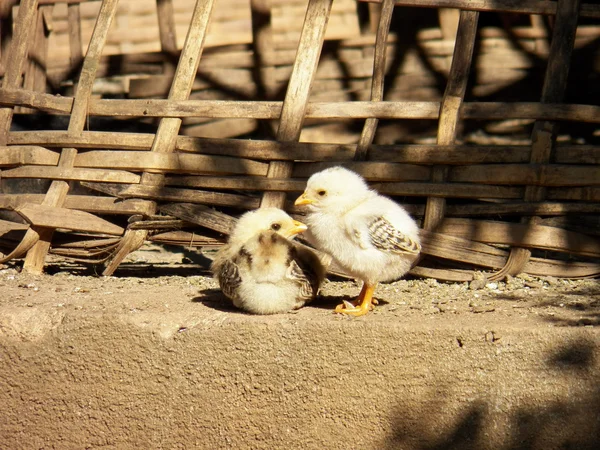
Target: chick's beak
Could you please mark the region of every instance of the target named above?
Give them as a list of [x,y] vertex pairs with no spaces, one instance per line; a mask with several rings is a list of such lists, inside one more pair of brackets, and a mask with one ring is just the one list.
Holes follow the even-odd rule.
[[297,206],[304,205],[308,205],[314,203],[314,200],[307,197],[307,196],[305,191],[301,196],[297,198],[294,204]]
[[305,224],[295,220],[293,221],[294,227],[289,231],[289,236],[293,236],[297,234],[301,233],[307,230],[309,228]]

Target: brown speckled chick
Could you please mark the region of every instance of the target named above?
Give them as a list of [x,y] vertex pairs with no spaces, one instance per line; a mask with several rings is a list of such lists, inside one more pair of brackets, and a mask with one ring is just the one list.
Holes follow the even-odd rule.
[[227,243],[217,254],[210,268],[218,280],[224,294],[239,308],[254,314],[275,314],[297,309],[314,299],[324,278],[325,271],[318,257],[309,249],[292,241],[293,237],[307,229],[306,225],[294,220],[282,210],[275,208],[263,208],[244,214],[239,220]]

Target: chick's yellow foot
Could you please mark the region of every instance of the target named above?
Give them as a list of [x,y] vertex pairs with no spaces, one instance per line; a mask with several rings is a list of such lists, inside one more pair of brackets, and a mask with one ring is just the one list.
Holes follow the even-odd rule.
[[344,314],[356,316],[361,316],[366,314],[373,309],[373,305],[364,303],[355,306],[352,302],[346,302],[339,305],[334,309],[336,313]]
[[373,298],[373,293],[376,287],[365,284],[362,289],[361,292],[356,300],[352,302],[346,301],[335,308],[335,313],[346,314],[356,316],[361,316],[366,314],[374,308],[374,305],[378,304],[377,300]]

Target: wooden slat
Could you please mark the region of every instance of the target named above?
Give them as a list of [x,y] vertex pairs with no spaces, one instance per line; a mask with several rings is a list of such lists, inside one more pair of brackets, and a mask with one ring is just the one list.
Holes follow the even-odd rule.
[[[223,155],[264,160],[280,160],[351,161],[357,145],[312,143],[308,142],[281,142],[260,140],[204,139],[179,136],[176,142],[176,151]],[[445,146],[417,144],[405,145],[372,145],[369,150],[369,160],[404,163],[464,165],[482,163],[520,163],[529,162],[531,147],[523,145],[451,145]],[[151,146],[153,135],[138,133],[83,132],[80,136],[69,136],[65,131],[29,131],[25,132],[10,132],[9,144],[16,145],[69,146],[80,148],[98,148],[132,150],[148,150]],[[559,144],[556,148],[556,162],[560,164],[600,164],[600,146]]]
[[512,223],[484,220],[460,219],[445,219],[440,228],[441,233],[481,242],[561,252],[592,257],[600,257],[600,240],[581,234],[554,227],[550,227],[541,225]]
[[376,183],[372,187],[385,195],[400,196],[412,196],[450,198],[461,198],[510,199],[517,199],[522,198],[524,189],[517,187],[483,185],[479,185],[464,183],[450,183],[446,182],[438,183],[431,182],[425,183],[404,182],[402,183]]
[[[107,38],[109,28],[116,13],[118,0],[103,0],[87,51],[76,90],[67,131],[72,134],[80,133],[84,128],[90,99],[101,53]],[[50,242],[52,238],[53,230],[46,227],[38,232],[39,238],[35,245],[28,251],[23,268],[28,271],[38,273],[42,271],[46,255],[50,247]],[[54,180],[49,188],[44,201],[44,206],[59,207],[63,204],[69,189],[69,185],[66,181]],[[64,148],[60,156],[59,165],[62,169],[72,167],[77,150],[73,148]],[[33,227],[27,233],[33,232]]]
[[20,231],[24,231],[28,229],[29,228],[29,224],[18,223],[0,219],[0,235],[4,234],[8,232],[17,230]]
[[[454,144],[457,136],[460,117],[460,109],[465,96],[475,43],[478,23],[479,13],[472,11],[460,11],[458,27],[450,71],[441,106],[438,126],[437,145],[450,145]],[[445,214],[446,202],[445,197],[428,197],[422,227],[427,230],[434,231],[438,227]],[[432,168],[431,181],[435,183],[443,182],[448,178],[448,166],[437,165]]]
[[[11,38],[10,46],[8,50],[8,54],[6,61],[10,61],[6,68],[3,79],[2,86],[4,88],[12,89],[20,87],[21,78],[27,59],[29,42],[29,38],[34,26],[38,4],[38,0],[23,0],[20,5],[17,17],[14,24],[14,33]],[[10,128],[13,112],[12,108],[0,108],[0,145],[6,145],[7,139],[7,134]]]
[[600,274],[600,264],[579,262],[575,261],[565,261],[536,258],[530,258],[522,271],[532,275],[547,277],[548,276],[561,277],[574,279],[581,278],[597,278]]
[[600,187],[589,187],[579,187],[567,188],[563,187],[557,188],[548,188],[546,197],[550,200],[574,200],[581,201],[600,202]]
[[195,233],[182,231],[171,231],[153,235],[148,238],[150,241],[174,245],[197,246],[215,246],[215,247],[223,245],[225,238],[220,239],[216,239],[213,237],[199,235]]
[[[125,200],[116,198],[85,195],[67,195],[64,205],[65,208],[84,211],[97,214],[119,214],[128,215],[139,214],[148,215],[147,202],[141,200],[129,199]],[[34,204],[42,204],[44,198],[44,194],[2,194],[0,197],[0,209],[15,209],[29,203]]]
[[226,177],[222,176],[218,177],[204,176],[170,176],[165,179],[165,186],[179,186],[191,188],[203,188],[208,189],[231,190],[267,191],[300,192],[305,188],[306,180],[282,179],[259,177],[247,177],[243,176],[237,177]]
[[[194,9],[184,44],[175,73],[168,100],[175,101],[188,99],[195,78],[202,53],[214,3],[214,0],[197,0]],[[181,124],[181,118],[164,118],[160,122],[157,132],[152,143],[151,152],[165,154],[174,152],[176,140]],[[112,275],[118,266],[128,254],[141,246],[148,235],[147,230],[128,230],[117,250],[103,272],[106,277]],[[147,188],[151,190],[163,183],[163,178],[162,174],[150,173],[146,171],[142,176],[140,188]],[[156,210],[156,204],[153,200],[149,207],[154,213]]]
[[[379,17],[379,21],[376,33],[376,37],[371,90],[370,101],[374,103],[379,102],[383,100],[384,80],[386,69],[386,50],[392,16],[394,9],[394,0],[384,0],[380,11],[378,11]],[[354,159],[358,161],[367,159],[369,148],[373,142],[378,123],[378,118],[368,118],[365,122],[358,143]]]
[[580,203],[576,202],[570,203],[546,202],[522,202],[511,202],[480,204],[448,205],[446,211],[448,216],[462,217],[477,216],[524,216],[529,215],[536,216],[556,216],[586,214],[600,214],[600,204],[594,203]]
[[66,167],[34,166],[24,166],[16,168],[2,171],[2,177],[9,179],[27,178],[40,179],[46,179],[70,181],[90,181],[101,182],[124,183],[139,183],[140,176],[129,172],[111,169],[110,170],[94,169],[86,169]]
[[[373,162],[368,162],[352,162],[344,163],[343,166],[364,176],[370,181],[425,181],[429,179],[432,171],[429,167],[417,165]],[[314,162],[316,163],[296,163],[290,177],[301,178],[308,178],[314,173],[336,165],[336,163]]]
[[78,3],[68,4],[67,10],[68,18],[69,50],[70,50],[69,59],[70,67],[71,71],[77,71],[83,61],[82,39],[81,30],[81,19],[80,6]]
[[90,151],[78,154],[75,160],[75,167],[86,167],[143,171],[201,173],[243,174],[258,175],[266,176],[268,165],[264,163],[227,157],[198,155],[179,153],[143,152],[109,151]]
[[29,164],[40,165],[57,165],[59,158],[59,154],[58,153],[39,146],[33,146],[26,145],[22,146],[0,146],[0,167],[16,166]]
[[[531,14],[553,15],[557,14],[557,1],[533,0],[521,0],[517,2],[513,0],[396,0],[395,4],[399,6],[411,6],[433,8],[457,8],[463,10],[508,12],[512,13]],[[600,18],[600,6],[592,3],[583,3],[581,10],[581,17],[587,17]],[[360,0],[360,1],[372,3],[381,3],[383,0]]]
[[[280,116],[279,126],[276,137],[278,141],[298,141],[300,136],[310,93],[323,43],[328,20],[333,0],[309,0],[292,73],[288,85]],[[272,178],[286,178],[291,175],[293,164],[288,162],[278,161],[272,161],[269,166],[267,177]],[[269,191],[264,193],[261,203],[261,207],[284,207],[285,193]]]
[[[23,86],[25,90],[46,92],[47,76],[48,45],[49,35],[52,29],[52,13],[54,6],[47,5],[38,7],[37,19],[32,40],[31,38],[28,58],[29,60],[26,66],[23,81]],[[18,108],[17,112],[31,112],[26,109]]]
[[[172,100],[158,99],[136,100],[92,99],[88,107],[88,114],[95,116],[118,117],[154,117],[167,118],[200,117],[229,119],[233,118],[264,119],[276,119],[280,117],[282,109],[282,102],[274,101],[206,100]],[[600,123],[600,107],[595,105],[521,102],[466,102],[461,105],[459,113],[461,119],[480,120],[521,119],[536,119]],[[368,118],[391,119],[437,119],[439,115],[440,102],[410,101],[384,101],[316,102],[306,104],[305,119],[363,119]],[[46,112],[69,114],[73,101],[72,97],[59,97],[46,93],[28,91],[23,89],[3,87],[0,91],[0,104],[7,106],[17,105],[31,108]]]
[[216,210],[203,205],[184,203],[173,203],[160,206],[160,211],[162,212],[184,220],[224,234],[230,234],[234,227],[236,222],[235,218]]
[[[567,87],[567,81],[579,15],[580,0],[558,0],[556,8],[556,22],[553,33],[545,76],[542,88],[541,103],[558,103],[562,101]],[[556,123],[537,120],[531,133],[532,148],[530,162],[534,164],[546,164],[550,162],[556,139]],[[508,275],[515,275],[521,272],[524,268],[531,256],[531,251],[524,247],[513,247],[505,267],[491,277],[492,280],[501,279]],[[524,201],[540,201],[547,197],[545,187],[534,184],[526,187],[524,195]],[[541,220],[538,216],[524,217],[521,221],[534,226]]]
[[422,254],[434,256],[490,268],[499,268],[503,266],[509,253],[492,246],[475,242],[467,238],[451,236],[441,233],[425,230],[421,230],[420,234],[421,236]]
[[258,207],[258,200],[254,198],[238,195],[215,192],[170,188],[159,186],[132,185],[122,191],[119,196],[123,198],[142,198],[160,201],[199,203],[203,204],[223,206],[232,206],[247,209],[253,209]]
[[40,227],[55,229],[59,228],[78,231],[82,231],[114,235],[120,235],[124,232],[123,228],[86,212],[50,206],[29,204],[15,209],[15,211],[31,224]]
[[244,209],[253,209],[259,206],[259,199],[252,197],[232,194],[197,190],[185,189],[169,188],[162,186],[131,185],[127,186],[107,183],[95,183],[85,182],[81,185],[122,198],[131,198],[150,199],[156,201],[185,202],[224,206],[232,206]]
[[[600,185],[600,167],[550,164],[531,164],[527,165],[509,164],[490,164],[488,165],[476,165],[455,167],[450,171],[449,181],[488,184],[525,185],[544,186],[577,186]],[[542,199],[532,199],[531,201],[539,201]]]

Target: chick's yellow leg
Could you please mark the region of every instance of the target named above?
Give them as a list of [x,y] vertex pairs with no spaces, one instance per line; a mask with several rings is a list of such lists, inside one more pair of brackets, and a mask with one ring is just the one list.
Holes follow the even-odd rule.
[[356,301],[351,303],[352,307],[345,304],[345,303],[337,306],[335,310],[336,313],[346,314],[356,316],[361,316],[366,314],[373,309],[373,305],[378,303],[373,297],[376,285],[370,285],[365,283]]

